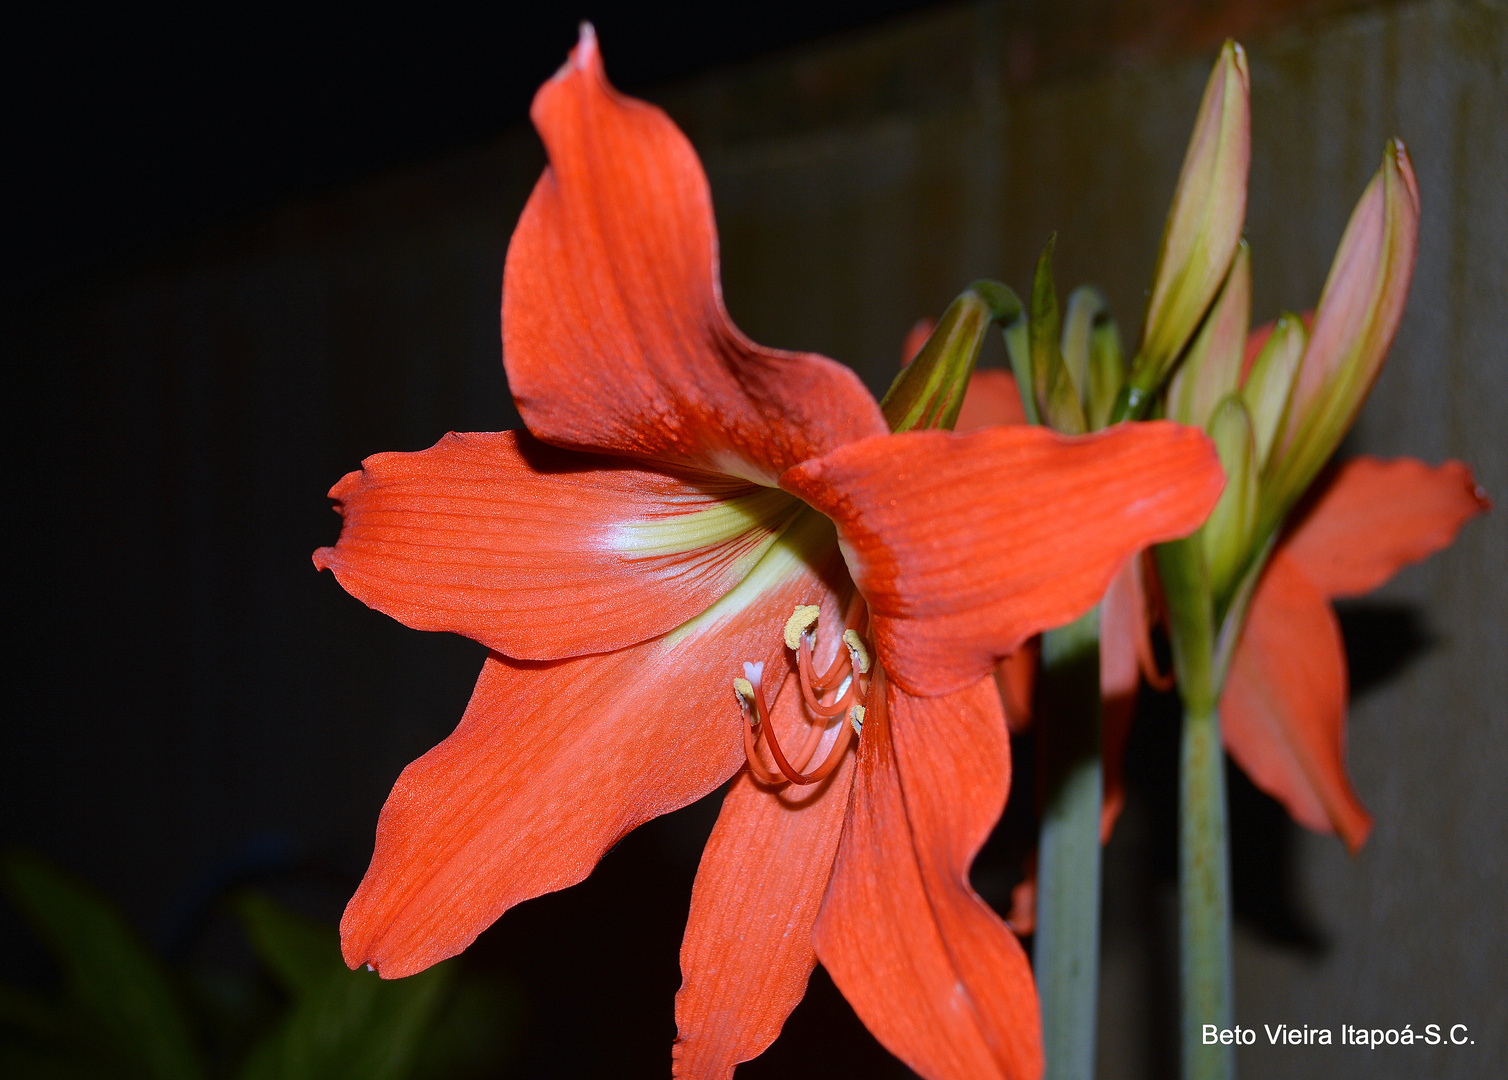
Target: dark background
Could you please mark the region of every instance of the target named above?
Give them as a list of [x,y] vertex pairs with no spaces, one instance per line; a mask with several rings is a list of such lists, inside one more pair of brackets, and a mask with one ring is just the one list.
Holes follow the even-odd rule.
[[[246,964],[217,902],[230,887],[251,883],[332,924],[367,862],[378,808],[398,771],[454,727],[482,658],[472,642],[409,631],[353,601],[308,560],[339,528],[324,491],[370,452],[427,447],[446,431],[515,427],[499,360],[497,309],[506,239],[544,160],[525,118],[532,90],[562,62],[583,16],[595,21],[615,83],[667,106],[707,159],[722,228],[728,304],[756,340],[837,355],[882,388],[906,327],[983,272],[1017,284],[1053,228],[1065,285],[1092,275],[1106,287],[1129,336],[1208,59],[1227,32],[1252,44],[1256,135],[1251,216],[1260,317],[1313,302],[1344,219],[1390,133],[1409,139],[1424,183],[1426,219],[1412,309],[1353,449],[1467,458],[1501,503],[1507,168],[1504,15],[1491,3],[831,3],[736,7],[500,6],[483,17],[416,7],[33,7],[7,33],[9,187],[3,334],[7,382],[8,687],[0,830],[103,889],[169,957]],[[1503,528],[1498,514],[1392,592],[1342,613],[1354,674],[1353,768],[1379,831],[1354,864],[1232,777],[1242,1021],[1328,1022],[1326,995],[1350,1008],[1347,1023],[1480,1024],[1485,1054],[1508,1054],[1503,933],[1490,898],[1508,892],[1508,818],[1491,763],[1504,760]],[[517,986],[525,1006],[513,1075],[665,1075],[685,906],[716,796],[631,834],[583,885],[515,908],[466,955]],[[1130,748],[1131,803],[1107,859],[1105,1043],[1130,1075],[1172,1070],[1171,776],[1176,709],[1152,699]],[[743,1074],[906,1075],[866,1034],[820,972],[779,1042]],[[46,983],[49,963],[14,914],[0,908],[0,978]],[[975,867],[980,892],[1006,905],[1022,840],[1004,829]],[[1304,1058],[1282,1066],[1391,1075],[1407,1061]],[[1488,1075],[1491,1057],[1439,1065],[1438,1075]]]

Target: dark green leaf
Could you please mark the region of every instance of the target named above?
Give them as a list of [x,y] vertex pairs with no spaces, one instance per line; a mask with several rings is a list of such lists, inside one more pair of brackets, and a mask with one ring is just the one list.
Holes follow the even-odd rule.
[[235,899],[235,908],[252,947],[282,987],[295,997],[320,991],[332,972],[347,970],[340,954],[339,936],[334,928],[317,924],[282,907],[266,897],[252,893],[243,893]]
[[121,1070],[161,1080],[196,1080],[204,1074],[188,1025],[165,972],[110,903],[89,888],[31,856],[13,852],[5,861],[5,880],[16,905],[50,948],[62,968],[69,997],[98,1032],[99,1040],[121,1060]]

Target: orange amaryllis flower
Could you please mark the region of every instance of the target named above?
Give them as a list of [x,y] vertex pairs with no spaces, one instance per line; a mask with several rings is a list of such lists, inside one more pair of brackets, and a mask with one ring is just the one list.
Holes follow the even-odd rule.
[[722,305],[707,180],[688,141],[659,110],[612,91],[588,28],[566,66],[539,91],[531,113],[550,157],[507,252],[503,301],[504,366],[528,432],[448,435],[427,452],[375,455],[331,491],[345,522],[338,543],[314,555],[354,596],[416,628],[464,633],[492,650],[457,731],[403,771],[380,817],[373,862],[341,921],[345,959],[402,977],[458,952],[516,902],[578,882],[625,832],[733,780],[698,871],[681,958],[676,1075],[722,1077],[774,1040],[819,957],[866,1024],[887,1047],[926,1077],[1032,1077],[1042,1060],[1030,970],[1018,944],[967,883],[969,864],[1003,807],[1010,776],[1008,744],[991,668],[1023,639],[1092,605],[1128,552],[1197,527],[1222,483],[1210,443],[1194,430],[1159,422],[1074,441],[1037,429],[889,434],[879,408],[850,370],[821,357],[762,349],[733,328]]
[[1228,751],[1256,785],[1280,801],[1299,823],[1320,832],[1337,832],[1354,854],[1369,833],[1372,821],[1351,787],[1345,764],[1345,720],[1347,708],[1347,669],[1340,629],[1329,600],[1372,592],[1405,566],[1449,545],[1465,522],[1491,506],[1466,465],[1453,460],[1435,468],[1409,458],[1386,461],[1361,456],[1344,463],[1312,490],[1309,509],[1292,522],[1265,570],[1252,601],[1221,698],[1222,735]]

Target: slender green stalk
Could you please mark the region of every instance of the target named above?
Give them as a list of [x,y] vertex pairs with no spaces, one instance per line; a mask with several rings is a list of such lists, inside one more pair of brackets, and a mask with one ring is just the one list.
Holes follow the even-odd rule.
[[1231,964],[1231,917],[1224,767],[1218,712],[1214,709],[1198,712],[1186,708],[1182,735],[1180,789],[1180,844],[1179,867],[1183,1074],[1185,1080],[1230,1080],[1234,1075],[1234,1046],[1205,1040],[1206,1025],[1213,1025],[1217,1036],[1233,1024],[1233,994]]
[[1037,910],[1034,965],[1041,1007],[1047,1080],[1091,1080],[1094,1071],[1100,911],[1100,826],[1102,783],[1099,669],[1099,613],[1097,607],[1070,625],[1043,634],[1041,699],[1043,718],[1037,729],[1044,794],[1039,850]]
[[1197,536],[1156,547],[1155,554],[1167,602],[1174,664],[1184,708],[1180,777],[1180,846],[1179,867],[1182,1016],[1182,1063],[1184,1080],[1233,1080],[1234,1046],[1205,1041],[1206,1025],[1213,1025],[1217,1033],[1233,1024],[1229,870],[1223,752],[1217,707],[1222,675],[1217,666],[1214,609],[1204,557]]

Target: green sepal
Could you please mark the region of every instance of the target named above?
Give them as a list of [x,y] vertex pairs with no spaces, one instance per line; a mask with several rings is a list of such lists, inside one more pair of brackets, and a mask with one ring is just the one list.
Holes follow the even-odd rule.
[[1055,233],[1049,240],[1036,266],[1031,295],[1028,335],[1033,389],[1038,413],[1052,429],[1063,433],[1077,435],[1087,431],[1087,420],[1061,349],[1061,320],[1051,263],[1056,238]]
[[1085,401],[1090,430],[1099,430],[1109,425],[1119,396],[1125,381],[1127,372],[1119,329],[1114,319],[1105,313],[1095,324],[1091,332],[1089,361]]
[[1043,421],[1036,402],[1032,372],[1029,333],[1029,319],[1024,309],[1015,321],[1003,326],[1004,341],[1020,399],[1028,424],[1041,425]]
[[1070,294],[1064,319],[1062,334],[1062,355],[1073,385],[1078,391],[1081,404],[1087,406],[1088,377],[1094,328],[1107,314],[1108,305],[1102,293],[1092,285],[1081,285]]
[[1276,321],[1271,335],[1253,364],[1242,389],[1242,395],[1251,418],[1256,447],[1256,459],[1259,468],[1265,468],[1286,409],[1291,389],[1309,336],[1299,316],[1285,312]]
[[896,377],[880,406],[892,432],[936,428],[954,428],[985,334],[993,321],[1007,326],[1021,320],[1022,306],[1014,291],[996,281],[977,280],[950,305],[917,355]]
[[1207,427],[1226,475],[1226,483],[1219,500],[1198,533],[1208,573],[1210,591],[1217,605],[1226,596],[1249,557],[1258,504],[1258,470],[1252,424],[1241,396],[1234,393],[1224,398],[1216,407]]

